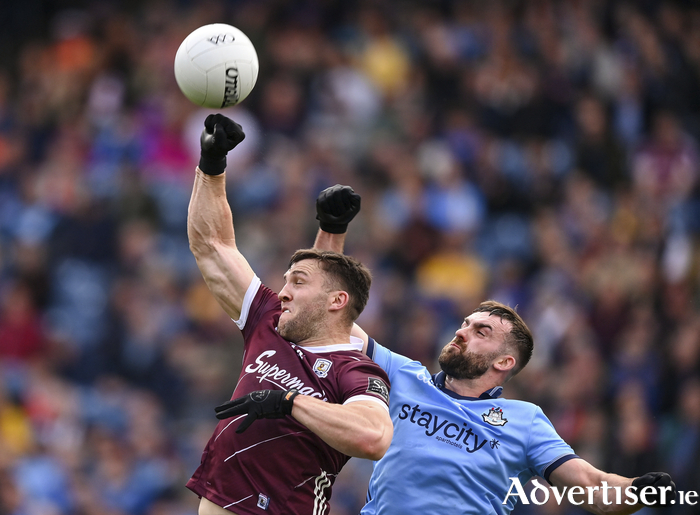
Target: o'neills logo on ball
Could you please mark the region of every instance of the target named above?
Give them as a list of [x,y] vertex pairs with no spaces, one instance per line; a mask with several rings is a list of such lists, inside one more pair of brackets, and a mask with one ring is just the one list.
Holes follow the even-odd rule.
[[221,106],[223,108],[238,103],[240,97],[239,76],[238,70],[236,66],[231,66],[226,69],[226,78],[223,102]]
[[235,36],[227,33],[228,34],[222,34],[213,36],[208,39],[208,41],[215,45],[224,44],[229,44],[235,42]]

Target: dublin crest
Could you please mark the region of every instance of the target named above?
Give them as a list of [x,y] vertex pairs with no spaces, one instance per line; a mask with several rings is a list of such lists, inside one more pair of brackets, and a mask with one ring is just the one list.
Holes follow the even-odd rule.
[[483,420],[489,424],[495,426],[501,426],[505,425],[508,421],[507,419],[503,418],[503,412],[501,408],[497,407],[495,408],[491,408],[486,414],[482,414]]

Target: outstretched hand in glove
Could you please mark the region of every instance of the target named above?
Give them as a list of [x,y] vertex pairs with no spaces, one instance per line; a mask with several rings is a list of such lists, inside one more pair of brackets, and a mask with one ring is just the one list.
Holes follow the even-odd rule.
[[316,205],[317,214],[316,218],[319,220],[321,229],[329,233],[337,234],[341,234],[346,232],[349,223],[356,215],[360,210],[361,204],[361,197],[349,186],[337,184],[322,191],[317,198]]
[[[677,488],[670,475],[664,472],[650,472],[634,479],[631,485],[636,488],[636,494],[639,498],[641,504],[652,507],[660,507],[672,505],[671,501],[675,501],[677,493]],[[665,488],[665,493],[662,497],[660,489]],[[653,487],[653,490],[643,491],[648,487]],[[641,495],[644,491],[644,496]]]
[[262,418],[272,419],[283,418],[288,415],[291,415],[294,398],[300,393],[296,390],[258,390],[250,393],[242,397],[231,400],[215,408],[216,416],[219,420],[233,417],[237,415],[248,414],[243,421],[237,428],[236,433],[242,433],[256,420]]
[[201,154],[199,164],[199,169],[206,174],[211,175],[219,175],[224,172],[226,165],[226,157],[227,153],[238,145],[245,137],[242,127],[229,118],[221,114],[211,114],[205,119],[203,131],[200,138]]

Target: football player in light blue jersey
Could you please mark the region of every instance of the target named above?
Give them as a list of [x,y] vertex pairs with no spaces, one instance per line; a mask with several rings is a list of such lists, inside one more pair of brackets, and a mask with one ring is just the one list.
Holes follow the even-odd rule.
[[[498,302],[486,301],[466,318],[452,340],[442,350],[439,360],[442,371],[434,376],[420,363],[393,352],[375,342],[356,325],[352,333],[364,341],[366,353],[387,372],[392,385],[390,409],[394,430],[393,440],[384,457],[375,464],[369,486],[367,503],[361,515],[392,515],[397,513],[436,514],[508,514],[525,494],[521,487],[533,476],[540,476],[559,489],[559,494],[594,513],[632,513],[644,507],[637,496],[644,487],[649,487],[646,503],[658,505],[674,502],[676,487],[668,473],[652,472],[634,479],[604,472],[577,456],[570,446],[562,439],[539,407],[531,403],[499,398],[503,385],[527,364],[533,352],[533,340],[530,330],[515,310]],[[317,219],[342,219],[347,191],[338,185],[321,193],[317,202]],[[345,234],[329,234],[320,229],[315,243],[316,247],[342,252]]]

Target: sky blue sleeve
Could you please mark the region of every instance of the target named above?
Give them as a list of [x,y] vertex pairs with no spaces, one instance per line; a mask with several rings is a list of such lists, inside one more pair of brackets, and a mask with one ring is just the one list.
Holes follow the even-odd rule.
[[409,358],[393,352],[378,343],[371,338],[368,339],[367,355],[385,371],[389,377],[390,381],[392,380],[392,374],[399,370],[400,367],[405,364],[411,362]]
[[556,467],[569,459],[577,457],[572,448],[560,437],[551,423],[540,408],[536,407],[532,423],[527,450],[528,465],[534,474],[541,476],[548,480],[548,476]]

